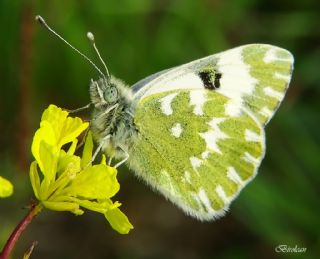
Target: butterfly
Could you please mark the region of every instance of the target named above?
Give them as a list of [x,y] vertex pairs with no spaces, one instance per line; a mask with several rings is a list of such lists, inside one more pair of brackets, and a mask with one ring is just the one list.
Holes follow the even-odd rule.
[[91,103],[94,107],[91,122],[91,129],[96,140],[99,144],[94,156],[101,150],[109,156],[110,160],[114,158],[119,160],[115,168],[125,162],[137,176],[180,208],[187,214],[202,221],[210,221],[224,215],[231,203],[245,186],[255,177],[265,153],[265,127],[281,104],[292,76],[294,59],[290,52],[282,48],[266,44],[255,44],[245,45],[216,54],[179,66],[156,73],[138,82],[130,87],[120,80],[111,76],[95,45],[93,34],[88,33],[88,37],[105,68],[106,73],[102,73],[100,69],[89,59],[48,26],[41,16],[37,16],[36,20],[90,62],[102,76],[97,81],[91,80],[90,87]]
[[203,221],[208,221],[223,216],[239,193],[255,176],[265,153],[265,127],[276,111],[283,99],[289,84],[293,69],[293,55],[286,50],[275,46],[263,44],[252,44],[238,47],[154,74],[138,82],[131,87],[127,86],[121,81],[111,76],[91,82],[90,87],[91,100],[94,106],[94,111],[91,123],[92,130],[103,151],[111,157],[122,159],[137,176],[143,180],[155,190],[159,192],[189,215]]

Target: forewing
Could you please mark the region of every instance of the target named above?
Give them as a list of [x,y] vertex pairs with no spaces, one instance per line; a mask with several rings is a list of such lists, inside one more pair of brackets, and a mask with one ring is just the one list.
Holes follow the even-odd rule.
[[211,71],[206,77],[217,82],[213,89],[223,95],[231,99],[240,105],[250,109],[257,118],[262,124],[266,124],[272,117],[274,113],[283,99],[292,75],[293,65],[293,57],[291,53],[284,49],[275,46],[263,44],[253,44],[242,46],[201,59],[186,64],[172,69],[166,70],[151,76],[146,80],[138,82],[133,88],[135,101],[139,102],[148,96],[158,93],[180,89],[191,90],[201,90],[208,87],[206,80],[199,75]]
[[[138,132],[138,136],[133,147],[129,151],[129,164],[140,177],[174,203],[184,210],[188,214],[202,220],[211,220],[223,214],[231,202],[238,194],[241,189],[254,177],[264,155],[264,131],[260,124],[250,112],[225,96],[214,91],[202,90],[195,90],[191,91],[181,90],[149,95],[141,100],[135,111],[135,122]],[[234,115],[236,113],[230,111],[239,111]]]

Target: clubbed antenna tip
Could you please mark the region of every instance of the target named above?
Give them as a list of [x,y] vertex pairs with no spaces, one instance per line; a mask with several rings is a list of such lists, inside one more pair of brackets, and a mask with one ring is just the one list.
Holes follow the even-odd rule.
[[94,35],[90,32],[87,33],[87,37],[93,44],[95,41]]
[[96,46],[95,42],[95,38],[93,34],[94,33],[88,32],[87,35],[87,37],[93,46],[93,47],[97,54],[99,58],[105,69],[106,73],[107,79],[110,80],[110,75],[107,67],[103,59],[102,58],[98,49]]
[[35,18],[35,20],[41,24],[44,24],[45,22],[45,21],[40,15],[36,15]]

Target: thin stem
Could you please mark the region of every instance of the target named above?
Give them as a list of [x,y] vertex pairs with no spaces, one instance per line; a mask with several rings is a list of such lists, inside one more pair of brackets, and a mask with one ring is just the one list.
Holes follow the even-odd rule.
[[42,209],[42,205],[38,204],[33,204],[29,212],[21,221],[16,227],[7,241],[1,253],[0,254],[0,259],[8,259],[10,255],[18,240],[22,233],[34,218],[40,213]]

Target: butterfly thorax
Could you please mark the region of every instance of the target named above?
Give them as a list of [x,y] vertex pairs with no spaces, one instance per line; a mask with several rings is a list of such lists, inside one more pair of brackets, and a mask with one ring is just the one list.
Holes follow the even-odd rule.
[[130,89],[121,81],[113,77],[108,80],[101,78],[96,81],[91,80],[90,89],[91,102],[94,104],[94,109],[91,122],[91,128],[95,139],[99,142],[105,140],[105,143],[102,149],[111,157],[120,158],[124,157],[124,152],[128,152],[128,150],[132,145],[136,135],[136,129],[134,125],[132,112],[132,94]]

